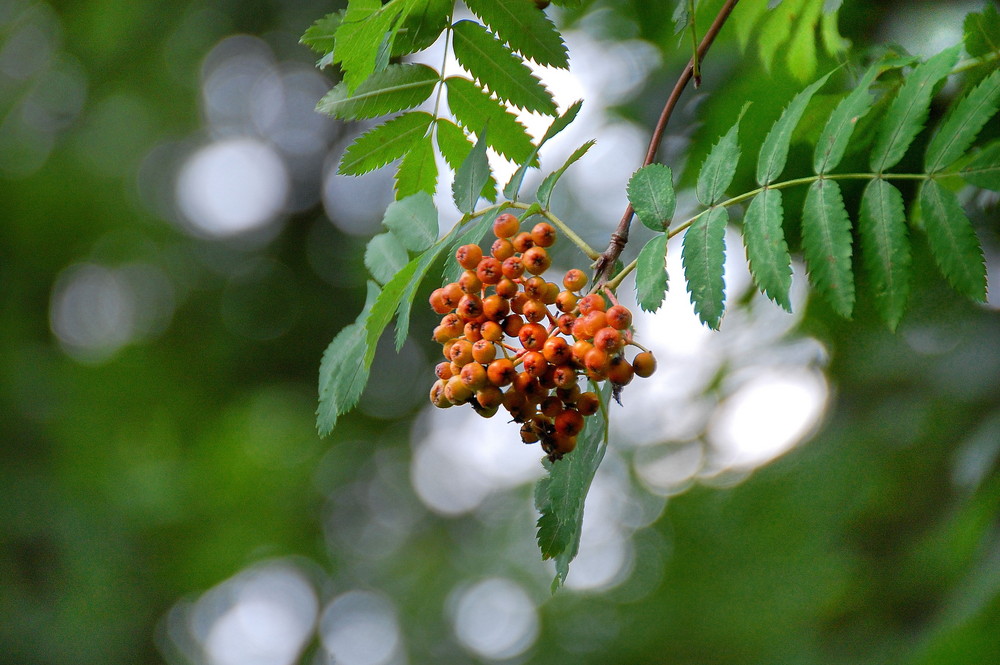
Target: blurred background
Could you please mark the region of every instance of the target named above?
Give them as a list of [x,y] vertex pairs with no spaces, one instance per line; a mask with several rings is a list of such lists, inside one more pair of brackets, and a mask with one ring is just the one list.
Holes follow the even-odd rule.
[[[393,195],[390,170],[352,179],[334,174],[342,149],[366,127],[319,117],[312,108],[335,79],[297,39],[311,22],[340,5],[299,0],[74,1],[0,0],[0,661],[14,664],[204,664],[237,665],[451,663],[1000,663],[1000,299],[977,307],[947,289],[920,241],[915,242],[916,296],[896,335],[887,332],[863,298],[853,322],[840,321],[808,293],[798,265],[792,315],[753,294],[738,233],[728,238],[727,286],[730,309],[718,334],[698,325],[680,282],[679,252],[670,253],[671,292],[658,315],[638,317],[639,336],[657,352],[661,369],[612,408],[612,445],[588,500],[582,548],[563,591],[550,595],[553,568],[535,549],[532,483],[541,475],[540,450],[520,444],[515,427],[456,409],[431,412],[426,397],[436,357],[430,310],[415,316],[413,337],[400,353],[381,348],[360,406],[325,440],[315,435],[316,378],[322,349],[364,304],[363,250]],[[687,54],[660,2],[598,0],[572,12],[548,11],[566,30],[573,70],[543,73],[561,108],[585,98],[581,118],[542,155],[548,171],[587,138],[599,142],[568,175],[553,207],[599,247],[624,209],[624,182],[641,161],[654,119]],[[704,86],[687,92],[660,154],[688,186],[708,147],[748,99],[755,101],[740,134],[750,153],[802,80],[837,63],[820,47],[811,66],[800,48],[740,50],[728,28],[706,61]],[[858,53],[887,40],[924,55],[960,41],[962,17],[982,2],[843,3],[838,29]],[[965,202],[985,247],[991,283],[1000,273],[997,197],[966,191]],[[732,191],[748,187],[753,175],[744,163]],[[790,166],[809,164],[808,149],[792,150]],[[707,1],[698,17],[705,27],[719,2]],[[458,216],[441,198],[443,228]],[[567,249],[556,269],[582,264]],[[689,193],[680,193],[680,215],[694,206]],[[983,134],[1000,134],[995,118]]]

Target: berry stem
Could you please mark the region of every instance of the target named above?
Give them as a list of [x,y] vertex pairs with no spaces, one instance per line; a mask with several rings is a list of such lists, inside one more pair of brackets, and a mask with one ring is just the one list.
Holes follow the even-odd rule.
[[[543,211],[537,212],[545,218],[555,226],[592,261],[596,261],[602,255],[591,247],[564,222],[549,211]],[[519,202],[507,202],[508,206],[524,210],[528,209],[531,205]]]

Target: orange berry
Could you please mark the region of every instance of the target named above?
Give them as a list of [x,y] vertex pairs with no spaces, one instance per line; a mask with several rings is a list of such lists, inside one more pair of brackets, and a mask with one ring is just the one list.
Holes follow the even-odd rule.
[[607,321],[608,325],[620,330],[626,329],[630,327],[632,322],[632,315],[629,309],[621,305],[615,305],[608,309],[606,313]]
[[541,276],[533,276],[524,281],[524,292],[526,296],[533,299],[542,300],[544,296],[546,288],[546,282]]
[[493,232],[497,238],[511,238],[518,232],[520,225],[519,219],[510,213],[505,213],[497,216],[493,223]]
[[529,323],[522,326],[518,333],[518,337],[523,347],[528,350],[540,350],[548,336],[545,328],[538,323]]
[[486,386],[476,391],[475,396],[476,400],[480,406],[486,409],[495,409],[502,404],[503,394],[497,386]]
[[504,238],[499,238],[491,245],[491,255],[495,258],[502,262],[506,259],[514,255],[514,249],[512,243],[508,240]]
[[620,385],[627,385],[633,379],[634,373],[633,366],[621,356],[616,356],[610,361],[610,365],[607,371],[608,378],[614,383]]
[[502,325],[496,321],[485,321],[481,327],[480,332],[484,340],[487,340],[491,342],[498,342],[502,340],[504,334]]
[[487,377],[491,384],[500,387],[510,384],[518,374],[511,360],[507,358],[501,358],[493,361],[487,366]]
[[520,432],[522,442],[526,444],[536,443],[540,438],[538,432],[534,425],[530,422],[522,424]]
[[571,333],[572,325],[576,318],[567,313],[558,317],[556,321],[559,331],[566,335],[570,335]]
[[496,358],[496,348],[493,342],[485,339],[481,339],[473,343],[472,350],[474,360],[478,363],[489,364]]
[[503,276],[501,262],[497,259],[493,257],[484,257],[478,263],[476,269],[476,274],[483,284],[490,285],[497,284]]
[[557,459],[573,451],[577,444],[577,436],[568,436],[557,433],[552,438],[552,450],[549,455],[554,455]]
[[632,363],[633,368],[636,375],[642,378],[647,378],[653,374],[657,367],[655,358],[651,352],[646,351],[637,354]]
[[563,279],[563,284],[566,289],[573,291],[579,291],[588,283],[588,277],[584,272],[578,269],[572,269],[567,271]]
[[507,300],[498,295],[494,294],[484,298],[482,302],[483,306],[483,315],[488,319],[492,321],[502,320],[510,311],[510,306]]
[[488,382],[486,368],[478,362],[471,362],[463,367],[459,375],[462,382],[474,391],[486,386]]
[[590,342],[585,340],[579,340],[572,345],[572,354],[574,359],[581,363],[583,363],[586,356],[595,346]]
[[449,306],[445,299],[445,292],[443,288],[436,288],[431,294],[429,298],[429,302],[433,310],[438,314],[446,314],[454,308]]
[[567,409],[558,414],[555,418],[554,425],[556,433],[570,437],[575,436],[583,430],[584,424],[584,418],[576,409]]
[[606,327],[606,316],[604,312],[599,310],[592,310],[580,318],[583,322],[581,329],[585,337],[589,339],[594,337],[600,330]]
[[581,314],[585,315],[594,310],[601,311],[603,312],[606,308],[606,304],[603,297],[600,294],[592,293],[581,298],[578,304],[579,308]]
[[463,332],[464,337],[470,342],[474,343],[482,339],[480,329],[481,331],[481,324],[477,321],[470,321],[464,325]]
[[522,366],[525,372],[536,379],[542,377],[548,368],[547,361],[541,353],[536,351],[530,351],[522,356]]
[[606,373],[609,367],[610,359],[607,352],[595,347],[589,350],[584,357],[584,366],[590,371],[598,373]]
[[548,281],[545,285],[541,299],[545,304],[550,305],[555,304],[560,292],[558,285]]
[[522,254],[522,260],[527,271],[535,275],[539,275],[547,270],[551,265],[551,259],[544,248],[535,246],[529,249]]
[[588,391],[581,393],[576,401],[576,408],[582,415],[587,416],[597,413],[600,407],[600,400],[596,393]]
[[521,257],[511,256],[503,261],[501,270],[504,277],[514,280],[520,278],[526,269]]
[[523,253],[525,252],[533,246],[533,241],[529,232],[520,232],[512,239],[512,244],[516,252]]
[[576,295],[568,290],[566,290],[559,293],[556,299],[555,306],[556,304],[557,309],[563,312],[571,312],[576,306],[578,299]]
[[453,404],[460,404],[465,402],[472,397],[474,391],[467,385],[463,382],[460,376],[452,376],[446,383],[444,389],[444,394]]
[[542,401],[539,405],[539,412],[544,416],[551,418],[556,417],[563,409],[561,400],[557,397],[553,396],[549,396],[542,400]]
[[531,233],[532,240],[535,246],[540,247],[548,247],[554,244],[556,237],[556,229],[546,222],[540,222],[533,227]]
[[462,318],[467,321],[476,319],[483,314],[483,308],[481,299],[477,296],[472,294],[465,294],[461,299],[456,310],[457,314]]
[[556,366],[553,376],[553,380],[556,387],[560,389],[568,389],[576,387],[577,379],[577,375],[575,369],[571,366],[567,364]]
[[451,362],[461,367],[473,361],[472,348],[472,343],[467,340],[461,339],[455,342],[451,347],[449,353]]
[[505,334],[511,337],[518,337],[521,329],[524,325],[524,321],[518,314],[509,314],[503,321],[502,327]]
[[537,323],[545,319],[548,313],[548,310],[545,304],[537,300],[529,300],[522,306],[522,313],[525,319],[532,323]]
[[435,367],[435,373],[438,378],[446,380],[452,376],[451,368],[451,364],[448,362],[440,362]]
[[443,305],[447,307],[447,311],[450,311],[456,308],[464,293],[456,282],[453,282],[441,287],[441,297]]
[[453,406],[453,404],[449,398],[445,394],[447,382],[443,379],[438,379],[432,386],[430,390],[429,397],[432,404],[439,408],[447,408]]
[[458,284],[463,293],[477,295],[481,292],[483,285],[476,272],[472,270],[465,270],[458,280]]
[[519,291],[518,285],[511,279],[505,276],[495,285],[496,294],[506,299],[513,298]]
[[608,326],[598,330],[594,336],[594,346],[609,353],[615,353],[621,350],[624,346],[624,341],[619,331],[612,327]]
[[456,260],[462,267],[471,270],[475,270],[483,256],[482,250],[478,245],[472,244],[468,244],[460,247],[456,250]]

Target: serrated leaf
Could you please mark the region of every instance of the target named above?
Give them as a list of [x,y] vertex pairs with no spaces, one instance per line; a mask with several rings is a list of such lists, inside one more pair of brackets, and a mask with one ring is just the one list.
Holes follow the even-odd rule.
[[1000,52],[1000,14],[994,4],[987,4],[984,8],[982,13],[971,13],[966,16],[963,27],[965,47],[969,56],[974,58]]
[[549,18],[536,7],[533,0],[466,0],[466,4],[472,12],[492,29],[496,36],[515,50],[536,63],[565,69],[569,67],[568,53],[559,32]]
[[924,182],[920,192],[920,202],[924,227],[928,238],[930,250],[943,274],[955,289],[975,301],[986,302],[986,273],[982,249],[970,221],[966,216],[954,193],[946,189],[934,179]]
[[785,167],[793,131],[798,124],[810,100],[817,90],[823,86],[829,77],[829,72],[797,94],[786,107],[779,118],[774,124],[763,142],[758,158],[756,173],[757,182],[761,185],[770,184],[781,174]]
[[957,104],[928,144],[925,156],[925,172],[933,173],[950,164],[963,155],[987,121],[997,112],[1000,101],[1000,69],[984,79]]
[[540,514],[537,524],[537,540],[543,559],[555,559],[557,573],[552,585],[553,592],[566,580],[570,563],[579,551],[586,497],[607,448],[607,418],[606,407],[611,389],[606,385],[600,392],[602,407],[596,414],[587,418],[584,429],[579,436],[576,449],[556,462],[544,460],[543,465],[549,473],[536,484],[535,495],[535,505]]
[[853,91],[838,104],[830,115],[816,145],[813,162],[815,172],[820,174],[830,172],[839,165],[858,121],[872,109],[872,98],[869,89],[872,83],[879,73],[883,65],[876,63],[867,70]]
[[666,253],[668,238],[665,234],[658,234],[646,243],[638,255],[636,269],[636,284],[637,302],[644,311],[651,312],[658,310],[664,299],[668,286],[668,276],[666,266]]
[[1000,192],[1000,142],[995,142],[980,151],[972,161],[962,169],[960,173],[967,182],[976,186]]
[[[414,298],[424,278],[433,266],[437,263],[447,246],[447,237],[414,259],[387,284],[383,291],[391,291],[393,296],[384,309],[373,308],[373,321],[377,313],[381,318],[376,322],[381,324],[376,333],[373,323],[369,323],[369,340],[373,336],[376,343],[382,330],[396,312],[395,343],[397,351],[402,348],[408,336],[410,315]],[[372,351],[374,351],[374,342],[370,342]]]
[[486,150],[488,133],[485,127],[480,134],[479,139],[455,174],[455,178],[452,187],[453,199],[458,209],[465,214],[470,214],[474,211],[482,190],[491,177],[491,172],[488,161]]
[[897,188],[882,179],[874,179],[866,186],[861,202],[858,225],[863,260],[871,281],[871,286],[877,311],[891,330],[895,330],[904,312],[910,288],[911,256],[902,195]]
[[666,231],[673,216],[676,202],[671,169],[663,164],[650,164],[639,169],[632,175],[627,185],[627,193],[628,199],[641,222],[650,229],[661,232]]
[[802,220],[802,238],[804,253],[811,282],[841,316],[849,319],[853,310],[855,294],[851,261],[852,249],[851,224],[846,211],[838,182],[830,180],[818,180],[809,188],[804,205]]
[[540,184],[536,193],[536,198],[542,209],[548,209],[550,204],[551,195],[554,187],[567,168],[578,160],[595,144],[595,140],[589,140],[578,148],[571,154],[560,168],[546,176]]
[[424,112],[408,112],[368,131],[353,142],[345,152],[337,173],[348,175],[360,175],[385,165],[392,161],[401,157],[425,134],[434,117]]
[[884,116],[870,154],[870,163],[872,170],[881,173],[899,162],[916,136],[922,129],[927,117],[935,85],[949,74],[958,60],[960,47],[956,45],[934,56],[914,69],[909,75]]
[[725,256],[725,233],[728,217],[727,209],[720,207],[713,207],[697,218],[684,235],[682,250],[682,263],[692,304],[701,321],[713,329],[718,329],[724,309],[725,295],[724,270]]
[[300,43],[305,44],[315,51],[324,55],[333,51],[335,43],[335,34],[341,23],[345,12],[342,10],[328,14],[314,22],[305,32],[300,39]]
[[566,128],[576,117],[582,105],[582,100],[578,100],[561,115],[553,121],[541,139],[534,148],[528,160],[521,164],[504,187],[503,194],[508,200],[516,200],[528,169],[536,166],[536,157],[540,149],[546,142]]
[[383,218],[383,223],[402,243],[409,251],[422,252],[434,244],[438,234],[438,214],[431,194],[424,192],[418,192],[388,205]]
[[373,278],[380,284],[386,283],[408,263],[409,257],[406,249],[398,237],[391,233],[384,233],[374,236],[367,244],[364,257],[364,262]]
[[373,74],[356,88],[352,95],[348,93],[346,84],[342,82],[327,93],[316,106],[317,110],[335,117],[346,119],[372,118],[418,106],[430,96],[439,80],[439,75],[433,68],[418,64],[388,65],[384,70]]
[[319,399],[317,411],[317,428],[320,436],[327,436],[335,427],[338,417],[353,407],[363,391],[368,379],[370,363],[357,361],[366,355],[367,345],[366,325],[375,302],[380,294],[378,287],[370,281],[365,306],[354,322],[341,330],[334,338],[324,352],[320,367],[318,387]]
[[500,99],[528,111],[556,115],[556,106],[550,93],[519,57],[476,22],[462,19],[453,25],[453,51],[458,62],[484,86]]
[[[438,147],[446,161],[453,171],[458,169],[471,151],[474,145],[462,129],[450,121],[438,118],[436,123]],[[480,195],[491,201],[496,201],[496,182],[492,175]]]
[[743,237],[750,269],[755,283],[764,294],[787,311],[791,311],[789,292],[791,284],[791,259],[783,231],[782,220],[783,216],[782,195],[780,190],[766,188],[752,200],[744,216]]
[[402,6],[399,2],[383,6],[379,0],[355,0],[349,3],[344,17],[336,33],[334,52],[334,61],[339,63],[343,72],[343,79],[349,93],[376,71],[379,53],[386,45],[386,35],[390,32]]
[[396,189],[396,199],[402,199],[418,192],[435,193],[437,181],[437,167],[432,139],[429,134],[420,138],[403,157],[395,175]]
[[448,24],[451,11],[454,5],[454,0],[409,0],[409,8],[399,26],[392,44],[391,54],[394,58],[420,51],[432,45]]
[[706,158],[699,173],[696,188],[698,198],[706,206],[715,204],[720,200],[731,183],[735,173],[740,154],[738,139],[739,126],[743,116],[750,104],[745,104],[733,126],[713,147]]
[[672,15],[671,20],[674,25],[673,35],[679,34],[689,25],[690,15],[690,0],[677,0],[676,6]]
[[[480,218],[471,223],[449,242],[448,249],[450,256],[454,256],[455,252],[460,246],[468,244],[480,244],[484,236],[492,227],[493,222],[502,210],[501,205],[485,210]],[[444,283],[457,282],[464,269],[456,261],[446,261],[445,268],[442,273],[442,279]]]
[[449,107],[459,122],[471,131],[476,131],[488,124],[490,129],[490,146],[505,157],[515,162],[522,163],[529,161],[534,147],[531,138],[526,129],[504,106],[485,93],[473,81],[460,77],[450,77],[446,80]]

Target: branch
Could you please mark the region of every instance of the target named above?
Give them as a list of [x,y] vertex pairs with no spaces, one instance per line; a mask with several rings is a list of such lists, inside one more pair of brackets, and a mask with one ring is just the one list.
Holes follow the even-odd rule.
[[[664,106],[653,132],[647,151],[643,166],[653,163],[668,121],[684,89],[692,78],[696,64],[703,60],[707,52],[739,0],[727,0],[721,9],[699,45],[694,55],[680,75]],[[607,249],[600,255],[595,264],[595,290],[601,287],[610,277],[616,262],[628,241],[630,224],[635,213],[630,203],[616,229],[611,236]]]

